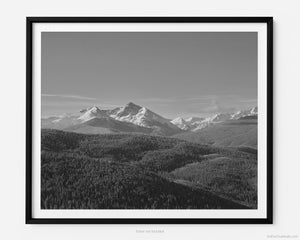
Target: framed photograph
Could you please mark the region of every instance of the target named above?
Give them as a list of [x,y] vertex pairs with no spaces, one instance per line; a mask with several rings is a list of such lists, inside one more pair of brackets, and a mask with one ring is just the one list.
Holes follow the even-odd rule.
[[273,126],[272,74],[273,68],[272,17],[27,17],[27,66],[26,203],[26,223],[33,224],[242,224],[272,224],[272,152]]

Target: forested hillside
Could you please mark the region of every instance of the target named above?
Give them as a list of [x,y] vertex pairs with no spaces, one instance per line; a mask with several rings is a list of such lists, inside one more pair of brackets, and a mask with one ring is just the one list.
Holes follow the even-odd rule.
[[220,209],[256,208],[257,194],[256,195],[257,159],[256,154],[247,149],[223,148],[186,142],[178,139],[140,134],[113,134],[91,135],[73,133],[55,130],[42,129],[42,133],[41,186],[41,207],[49,209],[70,208],[86,209],[91,208],[131,209],[135,208],[140,209],[168,209],[179,208]]

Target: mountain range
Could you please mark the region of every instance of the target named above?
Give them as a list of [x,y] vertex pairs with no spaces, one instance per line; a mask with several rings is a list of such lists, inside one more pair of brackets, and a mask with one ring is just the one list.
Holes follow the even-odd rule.
[[[231,138],[235,138],[239,139],[243,138],[248,139],[247,131],[249,130],[255,140],[257,134],[252,134],[257,132],[257,117],[258,111],[257,107],[246,110],[228,113],[219,113],[206,118],[195,117],[168,119],[146,108],[130,102],[124,106],[107,110],[100,109],[99,107],[95,106],[80,110],[77,114],[65,114],[55,117],[42,118],[42,128],[47,128],[87,134],[128,133],[139,133],[166,136],[174,136],[186,140],[216,144],[216,142],[226,142],[226,145],[237,145]],[[251,144],[245,145],[253,147],[257,142],[250,140]],[[250,141],[241,141],[244,143]]]
[[188,130],[194,132],[196,132],[211,125],[223,122],[230,120],[236,120],[244,118],[257,118],[258,110],[257,112],[257,107],[255,107],[248,110],[234,112],[232,113],[219,113],[214,115],[210,117],[204,118],[193,117],[185,118],[179,117],[172,120],[171,122],[178,127],[183,130]]
[[[242,111],[238,111],[233,113],[220,113],[199,121],[200,120],[195,121],[196,124],[192,122],[190,118],[179,120],[178,118],[172,121],[182,129],[186,129],[188,130],[178,134],[171,136],[177,138],[184,140],[197,143],[214,145],[218,146],[235,147],[249,147],[252,149],[257,149],[257,125],[258,111],[257,107],[255,107],[250,109]],[[180,125],[183,123],[185,125]]]
[[128,132],[136,132],[168,136],[182,132],[182,130],[167,119],[157,114],[146,108],[144,108],[131,102],[124,106],[109,110],[102,110],[95,106],[80,110],[79,114],[65,114],[61,116],[55,117],[42,118],[42,128],[48,128],[57,129],[82,133],[105,133]]

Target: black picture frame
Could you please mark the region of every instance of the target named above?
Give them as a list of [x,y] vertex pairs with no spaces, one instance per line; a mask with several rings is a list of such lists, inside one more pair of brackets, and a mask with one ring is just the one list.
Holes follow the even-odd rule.
[[[26,215],[25,224],[272,224],[273,222],[273,17],[27,17],[26,38]],[[108,219],[80,218],[76,219],[58,218],[33,218],[32,213],[32,169],[33,127],[32,118],[33,112],[33,83],[32,79],[33,75],[32,66],[33,56],[32,52],[33,48],[33,23],[265,23],[267,26],[267,177],[267,214],[266,218],[251,218],[247,219],[231,218],[221,218],[215,219],[211,218],[203,219],[174,219],[162,218],[156,219],[134,218],[126,219],[122,218],[116,219]]]

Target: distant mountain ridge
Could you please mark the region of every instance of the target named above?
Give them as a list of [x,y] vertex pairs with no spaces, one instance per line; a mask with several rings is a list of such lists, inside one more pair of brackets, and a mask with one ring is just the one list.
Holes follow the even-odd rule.
[[182,130],[165,118],[144,107],[135,104],[131,102],[124,106],[109,110],[103,110],[95,106],[80,110],[80,115],[65,115],[58,117],[42,118],[42,128],[49,128],[85,133],[98,133],[132,132],[149,133],[167,136],[182,132]]
[[238,119],[232,119],[222,122],[210,125],[197,131],[188,131],[181,133],[173,135],[172,137],[182,139],[187,141],[196,143],[213,145],[217,146],[236,147],[249,147],[257,150],[257,117],[251,116],[245,116]]
[[130,102],[124,106],[106,110],[100,109],[99,107],[95,106],[80,110],[78,114],[69,115],[67,114],[57,117],[42,118],[42,128],[56,129],[91,134],[127,132],[133,132],[169,136],[186,132],[198,132],[212,125],[219,124],[231,120],[257,118],[257,107],[247,110],[230,113],[219,113],[207,118],[193,117],[184,118],[180,117],[170,120],[146,108]]
[[257,117],[258,112],[257,107],[255,107],[250,109],[242,111],[241,110],[236,112],[230,113],[219,113],[207,118],[198,118],[194,117],[184,118],[179,117],[172,120],[171,121],[173,124],[180,128],[180,129],[189,131],[196,132],[209,126],[215,124],[224,122],[230,120],[236,120],[247,117]]

